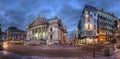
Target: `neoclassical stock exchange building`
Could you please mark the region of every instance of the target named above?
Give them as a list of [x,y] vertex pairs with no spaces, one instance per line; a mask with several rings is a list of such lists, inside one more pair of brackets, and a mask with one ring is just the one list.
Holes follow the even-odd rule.
[[29,25],[27,28],[27,41],[28,39],[29,43],[34,44],[55,44],[58,43],[56,44],[63,43],[67,40],[66,39],[67,34],[66,29],[62,24],[61,20],[56,17],[52,19],[46,20],[46,18],[38,17],[37,20],[34,21],[30,24]]

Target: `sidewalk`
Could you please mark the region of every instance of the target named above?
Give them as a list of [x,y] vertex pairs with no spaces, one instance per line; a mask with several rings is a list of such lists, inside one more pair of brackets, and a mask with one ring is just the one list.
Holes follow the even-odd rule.
[[120,59],[120,49],[117,49],[117,52],[115,53],[116,59]]
[[[99,50],[101,51],[93,50],[88,50],[86,51],[81,49],[77,49],[73,47],[70,47],[73,49],[71,49],[67,47],[65,47],[69,49],[67,49],[63,48],[65,49],[59,49],[64,47],[62,47],[56,46],[58,47],[54,46],[48,48],[54,48],[52,49],[41,49],[47,47],[45,46],[41,47],[39,46],[40,47],[36,46],[35,47],[33,46],[29,46],[15,45],[9,45],[8,50],[9,51],[14,52],[19,54],[14,54],[6,55],[10,58],[17,59],[15,58],[19,59],[18,58],[20,59],[20,57],[23,59],[120,59],[120,52],[115,53],[111,48],[110,50],[110,56],[106,57],[104,55],[104,49]],[[96,51],[95,54],[95,58],[93,58],[93,52]],[[108,47],[110,48],[112,47]],[[22,55],[19,55],[20,54]]]

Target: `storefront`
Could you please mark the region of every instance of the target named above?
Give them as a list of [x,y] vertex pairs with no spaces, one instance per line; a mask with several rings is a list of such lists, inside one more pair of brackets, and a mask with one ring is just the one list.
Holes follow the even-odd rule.
[[83,44],[94,44],[98,43],[98,38],[94,37],[87,37],[83,39],[80,39],[80,43]]
[[106,42],[106,36],[104,35],[100,35],[102,36],[98,36],[98,42],[102,43],[105,42]]

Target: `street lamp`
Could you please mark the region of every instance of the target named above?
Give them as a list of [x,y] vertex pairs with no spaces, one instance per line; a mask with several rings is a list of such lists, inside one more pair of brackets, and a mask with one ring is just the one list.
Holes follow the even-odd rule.
[[87,14],[86,13],[85,18],[88,18],[90,16]]
[[3,43],[3,48],[7,48],[8,47],[8,43],[6,42]]

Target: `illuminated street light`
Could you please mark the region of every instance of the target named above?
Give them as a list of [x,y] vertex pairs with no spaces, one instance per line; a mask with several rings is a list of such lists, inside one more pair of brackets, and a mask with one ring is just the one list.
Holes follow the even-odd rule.
[[8,43],[4,42],[3,44],[3,48],[7,48],[8,47]]
[[85,18],[88,18],[90,16],[87,14],[86,13]]
[[116,26],[119,28],[119,25]]

